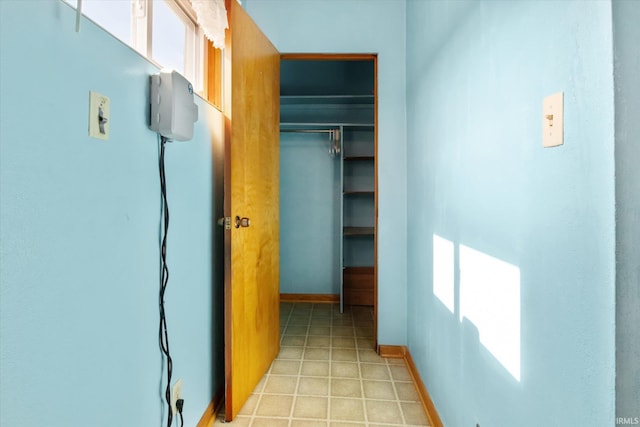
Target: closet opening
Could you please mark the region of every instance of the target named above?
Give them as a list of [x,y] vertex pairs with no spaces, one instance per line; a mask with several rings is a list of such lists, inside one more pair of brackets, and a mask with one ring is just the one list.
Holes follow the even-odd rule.
[[282,54],[280,76],[280,283],[281,301],[339,302],[341,312],[353,306],[371,307],[373,311],[375,346],[377,342],[377,216],[378,208],[377,175],[377,54]]

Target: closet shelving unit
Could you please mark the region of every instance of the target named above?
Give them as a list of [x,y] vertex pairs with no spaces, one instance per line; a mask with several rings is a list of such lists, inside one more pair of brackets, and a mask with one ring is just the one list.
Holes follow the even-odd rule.
[[374,305],[375,255],[375,237],[376,233],[375,214],[375,142],[373,80],[368,93],[348,93],[340,86],[339,93],[319,94],[310,92],[310,83],[300,84],[308,92],[290,93],[282,93],[280,98],[281,112],[281,132],[326,132],[336,160],[339,164],[340,190],[339,199],[340,216],[340,232],[339,258],[333,261],[340,264],[341,277],[337,278],[340,282],[340,299],[341,311],[345,305]]
[[354,305],[374,305],[374,271],[375,261],[374,256],[375,232],[375,172],[373,111],[371,111],[371,122],[358,126],[345,128],[343,132],[342,171],[342,186],[343,190],[342,199],[343,234],[342,241],[343,248],[342,263],[342,299],[345,304]]

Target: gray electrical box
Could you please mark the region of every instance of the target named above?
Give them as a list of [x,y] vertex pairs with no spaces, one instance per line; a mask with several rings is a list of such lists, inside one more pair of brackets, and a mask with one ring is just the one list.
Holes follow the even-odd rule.
[[193,87],[190,82],[174,70],[163,70],[158,74],[150,75],[150,115],[149,128],[170,140],[183,141],[193,139],[193,126],[198,118],[198,108],[194,101]]

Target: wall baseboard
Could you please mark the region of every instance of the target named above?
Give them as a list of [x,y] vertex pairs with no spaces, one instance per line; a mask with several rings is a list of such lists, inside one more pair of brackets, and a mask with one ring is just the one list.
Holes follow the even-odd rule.
[[378,349],[380,356],[390,358],[403,358],[408,369],[412,377],[415,386],[428,419],[430,427],[443,427],[442,421],[441,421],[434,404],[421,378],[414,361],[407,346],[387,345],[379,345]]
[[379,355],[386,358],[405,358],[407,350],[407,346],[387,345],[378,345],[378,351]]
[[202,416],[196,427],[212,427],[216,419],[217,414],[223,402],[224,398],[224,387],[221,387],[215,395]]
[[280,302],[295,302],[318,303],[339,303],[340,299],[339,295],[335,294],[302,294],[284,293],[280,293]]

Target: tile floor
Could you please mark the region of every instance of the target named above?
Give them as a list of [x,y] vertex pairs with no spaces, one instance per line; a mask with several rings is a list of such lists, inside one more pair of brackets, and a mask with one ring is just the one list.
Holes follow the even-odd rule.
[[[337,304],[281,303],[281,351],[239,414],[230,425],[237,426],[299,427],[396,426],[428,426],[428,422],[408,370],[402,359],[387,359],[379,357],[374,350],[372,309],[365,307],[350,307],[342,315]],[[223,425],[224,416],[220,415],[214,425]]]

